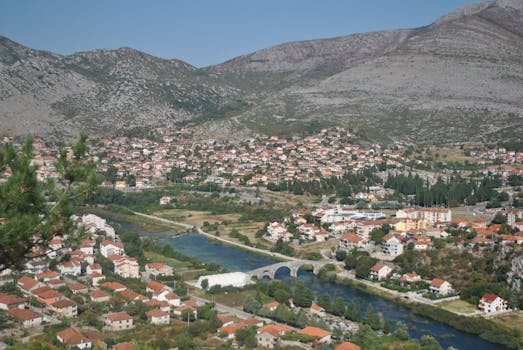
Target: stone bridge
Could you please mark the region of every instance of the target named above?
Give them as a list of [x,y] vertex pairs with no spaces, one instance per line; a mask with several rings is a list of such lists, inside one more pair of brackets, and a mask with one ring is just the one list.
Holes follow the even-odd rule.
[[323,266],[327,264],[326,262],[313,261],[309,260],[295,260],[293,261],[289,261],[277,263],[246,272],[248,274],[252,277],[256,277],[260,280],[265,276],[271,278],[269,279],[274,279],[276,272],[281,268],[287,267],[286,268],[290,269],[290,277],[297,277],[298,270],[305,265],[309,265],[313,267],[313,273],[317,274]]

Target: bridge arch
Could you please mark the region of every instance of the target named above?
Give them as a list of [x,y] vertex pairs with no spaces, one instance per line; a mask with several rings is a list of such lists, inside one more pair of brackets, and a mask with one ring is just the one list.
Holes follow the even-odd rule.
[[297,277],[299,269],[305,265],[309,265],[312,266],[313,273],[315,274],[319,273],[320,269],[327,263],[323,262],[306,260],[296,260],[292,261],[282,262],[266,266],[247,272],[251,277],[255,277],[262,280],[264,276],[274,280],[277,271],[282,268],[286,268],[290,270],[290,277]]

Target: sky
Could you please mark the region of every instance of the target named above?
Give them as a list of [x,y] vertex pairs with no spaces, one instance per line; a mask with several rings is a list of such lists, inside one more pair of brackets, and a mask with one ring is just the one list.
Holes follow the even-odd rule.
[[325,38],[386,29],[411,28],[427,25],[444,15],[474,0],[141,0],[0,0],[0,34],[30,48],[46,50],[65,55],[101,48],[110,49],[129,47],[160,57],[180,59],[198,67],[220,63],[237,56],[289,41]]

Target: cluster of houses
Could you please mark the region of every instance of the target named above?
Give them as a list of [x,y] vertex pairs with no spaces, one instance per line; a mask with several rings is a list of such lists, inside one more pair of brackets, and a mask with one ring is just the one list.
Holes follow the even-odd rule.
[[523,222],[519,220],[523,219],[523,210],[515,209],[507,209],[497,212],[504,215],[507,217],[507,225],[513,229],[513,232],[506,232],[504,225],[498,224],[489,225],[489,223],[486,219],[478,218],[474,220],[458,219],[452,221],[452,225],[466,232],[474,234],[474,237],[469,242],[462,242],[470,247],[479,246],[492,246],[498,244],[523,244]]
[[[140,273],[137,259],[125,255],[125,248],[112,228],[102,219],[91,214],[87,214],[77,220],[79,230],[86,232],[87,238],[81,242],[77,251],[66,248],[69,244],[68,237],[57,237],[51,241],[52,246],[45,252],[39,252],[36,259],[44,263],[29,262],[22,274],[16,281],[16,286],[19,292],[15,294],[0,293],[0,310],[4,310],[12,318],[19,321],[24,328],[34,328],[49,323],[56,323],[63,319],[75,319],[78,315],[78,306],[75,295],[81,298],[83,302],[108,303],[114,297],[122,298],[129,303],[140,301],[149,307],[147,314],[148,322],[157,325],[169,324],[172,316],[180,318],[185,311],[197,315],[198,302],[191,300],[183,300],[173,292],[172,288],[156,280],[160,276],[173,276],[173,268],[165,264],[155,262],[145,264],[145,270]],[[101,266],[95,259],[96,250],[113,265],[113,273],[125,278],[141,278],[148,282],[146,288],[147,295],[141,295],[119,282],[107,281]],[[118,331],[132,329],[135,325],[131,316],[125,312],[116,312],[99,315],[106,331]],[[94,344],[78,328],[69,328],[57,333],[57,341],[80,348],[89,348]],[[67,253],[71,259],[57,264],[56,271],[49,269],[49,252],[54,259],[62,259]],[[2,279],[2,284],[11,283],[14,279]],[[35,272],[35,265],[44,270]],[[97,249],[97,238],[100,242]],[[9,275],[4,271],[1,275]]]
[[[234,340],[237,330],[242,328],[251,326],[257,328],[256,338],[259,346],[266,348],[273,348],[278,345],[284,345],[284,336],[290,333],[294,333],[308,337],[314,344],[332,344],[333,340],[331,332],[320,328],[309,326],[299,329],[283,324],[265,324],[263,320],[256,318],[250,318],[236,322],[231,318],[223,316],[219,317],[223,324],[217,331],[219,338],[230,340]],[[310,317],[316,317],[325,318],[326,314],[323,308],[313,303],[306,312]],[[335,345],[334,349],[361,349],[358,345],[348,342]],[[280,305],[278,301],[274,301],[261,306],[267,311],[275,312]],[[350,331],[356,332],[358,326],[351,324]],[[292,309],[295,307],[290,299]]]
[[498,161],[504,164],[511,164],[509,165],[519,164],[523,163],[523,152],[510,151],[502,147],[498,148],[483,150],[470,150],[470,155],[475,158],[476,158],[479,165],[486,164],[487,161]]
[[[164,180],[173,168],[180,170],[178,181],[192,182],[196,180],[202,182],[212,182],[224,185],[256,185],[297,180],[305,182],[333,176],[340,177],[348,171],[362,169],[385,163],[395,165],[402,157],[398,151],[386,150],[382,151],[379,147],[365,148],[348,141],[352,135],[342,127],[324,129],[316,135],[288,140],[277,137],[259,136],[239,142],[213,140],[204,142],[195,140],[190,129],[184,127],[180,129],[163,128],[156,130],[156,140],[133,137],[106,138],[92,141],[89,152],[99,160],[98,172],[104,173],[111,167],[115,168],[115,178],[103,185],[123,189],[134,187],[140,189],[151,187],[158,180]],[[38,175],[41,179],[58,177],[55,166],[58,147],[50,146],[36,138],[34,163],[39,165]],[[200,171],[203,167],[211,170],[208,174],[202,175]]]

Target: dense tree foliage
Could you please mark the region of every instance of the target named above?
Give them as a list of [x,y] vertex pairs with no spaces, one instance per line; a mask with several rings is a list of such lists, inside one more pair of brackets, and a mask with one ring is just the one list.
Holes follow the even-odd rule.
[[73,205],[80,197],[89,193],[97,183],[97,179],[94,173],[94,163],[88,160],[88,149],[86,145],[87,136],[82,134],[79,140],[72,148],[72,152],[68,153],[64,148],[60,150],[55,166],[60,176],[57,180],[49,180],[45,183],[38,181],[37,176],[38,167],[32,163],[32,141],[28,140],[20,150],[9,143],[0,146],[0,172],[7,172],[11,174],[6,181],[0,185],[0,271],[9,268],[21,269],[33,249],[38,247],[46,249],[49,241],[53,236],[68,233],[72,230],[72,223],[69,217],[74,213]]
[[382,180],[376,174],[377,169],[373,168],[371,169],[367,169],[357,172],[349,172],[345,174],[340,178],[333,176],[329,178],[321,178],[320,181],[311,181],[307,182],[297,181],[282,182],[279,184],[269,183],[266,188],[273,191],[285,191],[292,192],[299,195],[304,194],[318,195],[336,193],[336,197],[345,198],[351,196],[353,193],[365,191],[370,187],[382,183]]
[[423,206],[436,206],[440,205],[453,206],[465,203],[471,205],[477,202],[486,201],[498,198],[499,194],[494,189],[501,186],[501,179],[497,176],[487,176],[479,181],[472,179],[467,180],[458,175],[450,177],[446,182],[442,177],[438,177],[435,183],[431,185],[417,174],[413,176],[410,172],[407,176],[402,174],[396,175],[390,173],[385,183],[385,187],[394,189],[406,196],[413,195],[414,197],[412,204]]

